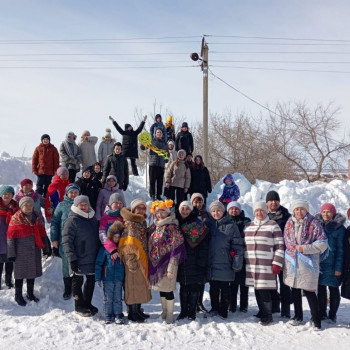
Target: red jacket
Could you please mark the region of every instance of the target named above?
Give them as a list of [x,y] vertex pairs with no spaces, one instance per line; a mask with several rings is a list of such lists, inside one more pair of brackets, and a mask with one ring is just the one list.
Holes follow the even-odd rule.
[[35,150],[32,159],[32,172],[36,175],[54,175],[56,171],[59,166],[59,155],[58,151],[56,147],[50,143],[45,145],[42,142]]

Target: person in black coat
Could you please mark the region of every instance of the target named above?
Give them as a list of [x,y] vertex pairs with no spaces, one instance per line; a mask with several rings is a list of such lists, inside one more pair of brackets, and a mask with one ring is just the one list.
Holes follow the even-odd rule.
[[[290,287],[286,286],[283,281],[283,270],[278,274],[280,285],[280,295],[277,290],[277,289],[272,291],[272,313],[277,313],[281,312],[281,316],[290,319],[290,305],[292,302],[292,298],[291,291]],[[276,191],[272,190],[267,193],[266,198],[266,202],[268,209],[268,215],[270,219],[275,221],[279,226],[283,233],[287,221],[291,215],[286,208],[280,205],[280,199],[279,195]]]
[[133,127],[129,124],[125,124],[125,130],[122,129],[114,119],[110,116],[109,118],[113,123],[118,132],[122,135],[122,144],[123,150],[122,152],[123,156],[130,159],[132,170],[134,176],[138,176],[138,170],[136,164],[136,160],[138,157],[138,141],[137,137],[141,132],[146,122],[147,116],[143,116],[143,120],[137,129],[133,131]]
[[77,184],[81,190],[81,194],[84,195],[88,196],[90,203],[92,208],[96,211],[97,198],[98,198],[99,191],[102,187],[102,183],[100,181],[96,181],[92,179],[91,175],[91,171],[92,171],[90,167],[88,167],[82,171],[82,177],[75,181],[75,184]]
[[204,205],[208,194],[212,192],[212,187],[210,175],[208,170],[205,166],[201,155],[196,155],[194,160],[194,164],[192,168],[190,168],[191,174],[191,182],[189,191],[191,195],[194,193],[201,193],[204,199]]
[[103,172],[102,183],[105,184],[108,175],[112,175],[116,176],[119,187],[121,190],[126,191],[129,184],[129,176],[127,159],[122,155],[122,145],[120,142],[116,142],[114,145],[113,153],[107,157],[105,165]]
[[[72,290],[75,302],[75,312],[84,317],[90,316],[97,313],[98,309],[91,304],[95,285],[95,262],[100,245],[99,234],[99,226],[94,211],[91,207],[87,196],[80,195],[75,198],[68,217],[64,225],[62,244],[65,254],[70,265],[70,271],[73,276],[72,281]],[[83,288],[84,276],[87,278]]]
[[175,142],[175,147],[177,152],[178,151],[183,148],[186,152],[186,154],[191,153],[193,152],[194,148],[193,138],[191,133],[188,130],[188,125],[187,121],[182,123],[181,131],[177,134]]
[[[246,265],[244,259],[242,270],[235,274],[235,280],[230,283],[230,308],[229,308],[231,312],[236,312],[237,306],[237,299],[238,289],[240,289],[240,306],[239,311],[246,313],[248,309],[248,299],[249,287],[245,286],[246,272]],[[251,219],[245,216],[244,210],[241,209],[241,206],[238,202],[234,201],[228,204],[227,209],[232,221],[236,224],[240,232],[242,238],[244,239],[244,229],[249,222],[251,222]]]
[[197,305],[202,287],[205,283],[206,279],[206,269],[209,245],[209,231],[207,226],[198,216],[198,211],[193,213],[193,205],[188,201],[184,201],[180,203],[179,210],[176,214],[178,220],[185,239],[185,244],[187,256],[184,262],[180,264],[178,269],[177,280],[180,284],[180,301],[181,311],[177,319],[180,320],[186,317],[193,321],[196,317]]
[[[344,254],[343,265],[343,280],[341,290],[341,297],[348,299],[350,299],[350,226],[346,229],[345,233],[343,247]],[[347,212],[348,219],[350,220],[350,207]]]

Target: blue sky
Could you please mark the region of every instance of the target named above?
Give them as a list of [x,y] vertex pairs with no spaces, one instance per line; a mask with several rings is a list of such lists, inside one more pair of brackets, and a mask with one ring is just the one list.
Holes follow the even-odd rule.
[[[30,156],[43,133],[49,133],[53,144],[58,146],[70,129],[79,135],[86,129],[100,137],[110,124],[107,116],[112,114],[121,125],[130,122],[135,125],[134,116],[135,110],[152,117],[154,112],[161,112],[165,118],[170,113],[193,124],[202,119],[202,73],[189,58],[189,52],[200,52],[201,34],[208,34],[209,62],[213,73],[260,103],[273,107],[277,102],[304,101],[312,106],[319,102],[327,104],[330,100],[342,108],[340,117],[347,129],[349,109],[349,73],[304,72],[236,68],[232,67],[350,71],[350,63],[285,63],[290,61],[309,62],[350,62],[350,33],[348,16],[350,7],[347,1],[176,1],[32,1],[0,0],[0,115],[1,127],[0,150],[16,155]],[[230,111],[234,114],[242,112],[259,116],[264,110],[209,75],[209,112],[220,114]],[[227,37],[223,36],[343,40],[349,40],[344,42],[268,40]],[[92,43],[91,39],[129,39],[138,38],[129,43],[114,42]],[[158,38],[162,37],[179,37],[179,39],[145,40],[139,38]],[[257,52],[299,52],[303,53],[257,54]],[[333,52],[325,55],[305,52]],[[82,69],[82,67],[97,67],[105,69]],[[139,68],[155,66],[171,68]],[[90,39],[83,43],[75,40]],[[272,63],[263,61],[282,61]],[[36,69],[22,67],[41,67]]]

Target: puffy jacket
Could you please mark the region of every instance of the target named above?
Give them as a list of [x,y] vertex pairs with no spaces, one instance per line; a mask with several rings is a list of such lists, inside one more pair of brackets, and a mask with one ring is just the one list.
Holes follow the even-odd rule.
[[35,148],[32,158],[32,172],[36,175],[54,175],[59,166],[59,155],[58,151],[56,147],[50,143],[46,145],[42,143]]
[[107,141],[102,141],[99,146],[98,151],[98,158],[99,162],[104,165],[107,159],[108,155],[112,154],[114,146],[114,140],[111,140]]
[[165,182],[170,184],[170,186],[182,188],[187,188],[187,190],[190,186],[191,180],[191,174],[190,169],[186,166],[185,161],[175,160],[177,161],[174,161],[167,167],[165,175]]
[[102,181],[104,184],[108,175],[114,175],[117,179],[118,184],[120,189],[126,191],[129,184],[129,175],[127,158],[121,154],[117,154],[113,152],[112,154],[107,157],[104,168],[103,173]]
[[[164,168],[166,162],[164,158],[151,150],[149,152],[149,166],[156,166]],[[168,147],[166,142],[165,141],[155,138],[152,140],[152,144],[156,147],[163,150],[168,150]]]
[[281,206],[280,206],[278,210],[274,213],[268,213],[269,219],[274,220],[279,226],[280,227],[282,232],[283,232],[287,221],[291,215],[285,207]]
[[82,140],[79,144],[80,151],[81,155],[82,168],[85,169],[86,167],[93,166],[96,162],[96,157],[95,146],[98,140],[98,137],[94,136],[88,136],[86,140]]
[[124,265],[120,258],[112,259],[110,253],[103,247],[101,247],[98,252],[95,264],[95,281],[112,281],[123,282],[125,275],[125,270]]
[[189,152],[190,153],[192,153],[194,149],[194,146],[192,134],[188,131],[181,131],[176,135],[175,146],[176,150],[179,151],[180,149],[184,149],[188,155]]
[[203,169],[195,166],[192,168],[190,168],[191,176],[191,181],[190,188],[189,190],[190,194],[197,193],[201,193],[205,199],[209,195],[207,194],[212,192],[212,187],[210,175],[208,170],[205,166]]
[[102,187],[102,183],[99,181],[95,181],[90,178],[88,180],[82,177],[75,181],[75,183],[80,187],[81,191],[81,194],[84,195],[88,196],[90,203],[91,207],[95,210],[96,210],[97,199],[99,194],[99,191]]

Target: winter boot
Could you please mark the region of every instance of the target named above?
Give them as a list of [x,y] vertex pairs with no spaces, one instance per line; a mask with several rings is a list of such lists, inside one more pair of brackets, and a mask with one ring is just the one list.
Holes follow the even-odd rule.
[[12,282],[13,264],[14,263],[5,263],[5,284],[9,289],[14,287],[13,283]]
[[272,313],[279,313],[281,312],[280,307],[280,296],[276,289],[271,292],[272,304]]
[[94,290],[95,286],[95,280],[94,275],[87,275],[86,277],[86,281],[84,285],[83,292],[83,297],[85,308],[89,309],[91,313],[91,315],[94,315],[98,313],[98,308],[92,305],[91,303]]
[[141,304],[136,304],[137,306],[137,311],[139,315],[145,319],[147,319],[151,316],[149,314],[145,314],[142,309],[141,306]]
[[204,307],[203,302],[203,297],[204,293],[205,285],[203,285],[199,288],[201,288],[199,294],[197,309],[197,313],[198,312],[208,313],[208,310]]
[[259,323],[263,326],[266,326],[273,322],[272,313],[272,308],[273,302],[271,301],[267,302],[263,302],[261,303],[262,307],[261,314],[261,319]]
[[247,287],[244,285],[240,285],[240,306],[239,311],[245,313],[248,311],[248,302],[249,296],[248,298],[249,291],[249,287]]
[[22,290],[22,286],[20,287],[16,286],[15,291],[15,301],[16,301],[18,305],[22,306],[26,306],[27,303],[26,302],[24,298],[23,299]]
[[173,313],[174,311],[174,299],[170,300],[166,300],[166,317],[165,319],[167,324],[172,324],[174,321]]
[[34,294],[34,279],[27,279],[27,292],[26,296],[28,300],[36,302],[36,303],[39,302],[39,298],[37,298]]
[[72,277],[65,277],[64,279],[63,277],[64,284],[64,288],[63,299],[65,300],[69,300],[71,298],[72,294]]
[[290,314],[290,304],[288,303],[282,303],[281,306],[281,317],[290,319],[291,315]]
[[84,306],[83,300],[79,299],[79,297],[78,295],[74,295],[75,303],[75,312],[79,315],[83,317],[90,317],[91,315],[91,311]]
[[230,285],[230,298],[229,311],[234,312],[232,313],[236,312],[237,308],[237,299],[238,287],[240,286],[231,282]]
[[195,320],[196,318],[196,310],[198,302],[199,295],[199,291],[190,291],[188,295],[188,319],[191,320]]
[[160,296],[162,309],[161,317],[164,321],[166,317],[166,301],[165,297],[161,297]]
[[131,304],[130,306],[129,304],[129,309],[128,318],[129,320],[134,322],[141,323],[145,322],[145,320],[138,312],[137,308],[137,304]]
[[180,291],[179,295],[180,299],[180,306],[181,310],[179,316],[178,314],[177,320],[181,320],[187,317],[188,315],[188,293],[186,289],[180,287]]

